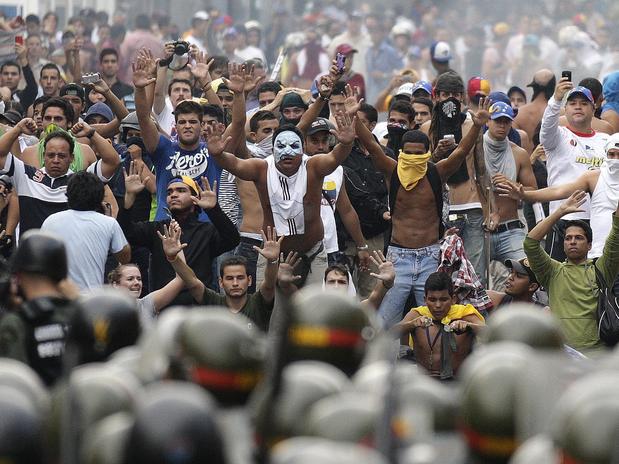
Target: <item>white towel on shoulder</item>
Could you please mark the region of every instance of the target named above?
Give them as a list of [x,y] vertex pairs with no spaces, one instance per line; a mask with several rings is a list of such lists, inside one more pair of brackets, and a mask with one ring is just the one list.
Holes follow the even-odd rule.
[[276,169],[274,156],[270,156],[266,158],[267,164],[267,187],[275,228],[278,236],[284,235],[285,236],[304,234],[304,213],[303,200],[307,190],[307,169],[306,165],[309,158],[307,155],[303,155],[303,160],[297,172],[293,176],[287,177]]

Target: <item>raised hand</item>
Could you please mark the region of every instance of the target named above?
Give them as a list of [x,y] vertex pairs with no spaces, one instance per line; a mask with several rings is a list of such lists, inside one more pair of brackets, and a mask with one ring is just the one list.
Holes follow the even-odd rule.
[[266,234],[262,230],[263,247],[261,248],[256,246],[252,246],[254,250],[259,253],[270,262],[277,260],[280,254],[281,243],[282,243],[284,237],[283,235],[277,240],[276,233],[275,229],[268,225]]
[[330,75],[325,75],[320,77],[318,88],[319,93],[322,97],[327,98],[331,95],[336,80]]
[[264,80],[266,76],[257,76],[255,73],[255,67],[253,66],[249,69],[245,68],[245,82],[244,91],[246,94],[254,90],[260,83],[260,82]]
[[561,210],[561,214],[564,215],[577,212],[582,212],[584,211],[581,207],[586,201],[588,197],[588,193],[581,190],[576,190],[570,197],[563,201],[559,208]]
[[33,119],[29,118],[26,118],[19,121],[19,123],[15,126],[19,128],[21,133],[27,135],[35,135],[37,131],[37,127],[36,123]]
[[355,128],[355,123],[358,116],[351,117],[344,113],[338,113],[335,117],[337,124],[337,130],[330,131],[338,138],[339,143],[346,144],[352,144],[355,139],[356,135]]
[[167,42],[166,44],[165,42],[163,53],[164,51],[164,59],[166,60],[170,60],[174,54],[175,49],[174,42]]
[[85,122],[81,121],[72,126],[71,131],[73,135],[77,138],[91,137],[95,133],[95,129]]
[[135,161],[131,161],[129,169],[129,175],[123,167],[123,172],[125,184],[125,189],[127,193],[135,195],[143,191],[145,187],[145,183],[142,179],[138,171],[137,164]]
[[301,279],[301,275],[294,275],[294,269],[300,260],[300,258],[297,252],[289,252],[285,258],[283,253],[280,254],[280,260],[277,279],[280,286],[284,288],[294,284]]
[[188,244],[181,244],[181,228],[173,219],[169,226],[163,225],[164,234],[163,235],[157,230],[157,234],[161,240],[163,249],[167,259],[171,261],[174,261],[178,255]]
[[381,251],[374,251],[373,254],[375,256],[370,256],[370,260],[377,266],[378,270],[378,274],[374,273],[370,273],[371,276],[379,280],[381,280],[385,288],[390,289],[394,284],[396,275],[394,266],[392,262],[387,260],[386,259]]
[[216,206],[217,202],[217,182],[215,179],[212,190],[209,182],[207,178],[203,176],[201,178],[204,188],[201,188],[198,183],[198,196],[192,196],[192,200],[193,204],[199,207],[204,210],[209,210]]
[[154,57],[150,49],[142,48],[137,52],[136,59],[140,61],[144,67],[148,75],[152,77],[156,77],[157,73],[157,61]]
[[210,73],[210,68],[214,60],[213,59],[209,60],[206,54],[202,52],[197,52],[195,56],[195,64],[188,64],[189,69],[202,88],[206,87],[212,80]]
[[567,79],[568,78],[563,76],[557,84],[555,90],[554,95],[553,95],[556,101],[561,101],[564,97],[567,92],[573,88],[573,83]]
[[489,109],[491,105],[490,99],[486,97],[482,97],[479,102],[479,110],[474,114],[471,110],[471,114],[473,121],[476,126],[481,127],[486,124],[490,117]]
[[110,89],[107,83],[101,78],[99,80],[93,83],[92,84],[93,89],[97,92],[101,94],[105,94],[106,92],[110,90]]
[[223,134],[225,130],[225,125],[219,123],[215,125],[206,125],[203,131],[206,141],[209,154],[213,156],[218,156],[222,154],[229,143],[230,143],[233,137],[229,136],[225,139],[223,139]]
[[235,93],[239,93],[244,92],[245,84],[245,70],[244,66],[239,64],[233,63],[229,63],[228,67],[229,75],[229,79],[224,79],[224,81],[230,90]]
[[364,100],[359,98],[360,90],[357,86],[353,89],[348,83],[345,88],[345,94],[346,98],[344,103],[346,109],[346,113],[352,117],[357,114]]
[[26,46],[24,44],[20,44],[16,43],[15,46],[15,52],[17,56],[17,60],[21,66],[25,66],[28,62],[27,55],[28,50]]
[[140,56],[137,56],[136,61],[132,64],[133,72],[133,83],[134,87],[139,88],[144,88],[150,85],[155,83],[156,79],[150,72],[148,66],[149,66],[148,61]]

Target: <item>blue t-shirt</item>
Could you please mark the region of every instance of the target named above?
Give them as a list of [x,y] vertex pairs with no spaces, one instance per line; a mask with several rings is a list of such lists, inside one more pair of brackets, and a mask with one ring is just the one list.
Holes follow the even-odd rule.
[[[197,150],[187,150],[181,149],[178,143],[171,141],[160,134],[158,146],[151,156],[154,165],[157,182],[157,207],[155,220],[163,220],[169,217],[165,210],[167,206],[166,198],[167,194],[167,185],[172,178],[183,175],[190,177],[200,184],[202,175],[206,177],[212,187],[216,179],[218,185],[222,170],[209,155],[206,144],[201,141]],[[210,222],[208,216],[202,210],[198,220],[205,222]]]

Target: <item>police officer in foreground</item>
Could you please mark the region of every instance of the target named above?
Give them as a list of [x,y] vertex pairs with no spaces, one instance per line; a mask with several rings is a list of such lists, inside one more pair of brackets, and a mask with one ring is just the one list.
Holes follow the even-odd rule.
[[23,236],[11,262],[11,271],[15,295],[23,300],[15,310],[6,313],[0,321],[0,356],[16,359],[29,365],[41,377],[45,384],[52,385],[62,375],[62,360],[68,323],[77,306],[63,295],[61,283],[67,276],[67,259],[65,247],[60,238],[34,229]]

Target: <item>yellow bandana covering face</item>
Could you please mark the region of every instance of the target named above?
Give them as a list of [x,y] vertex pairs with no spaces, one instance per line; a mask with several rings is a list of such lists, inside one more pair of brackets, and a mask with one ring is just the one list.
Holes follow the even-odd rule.
[[412,190],[425,175],[427,171],[427,164],[431,156],[430,152],[423,154],[407,154],[400,150],[397,165],[397,174],[403,187],[408,191]]

